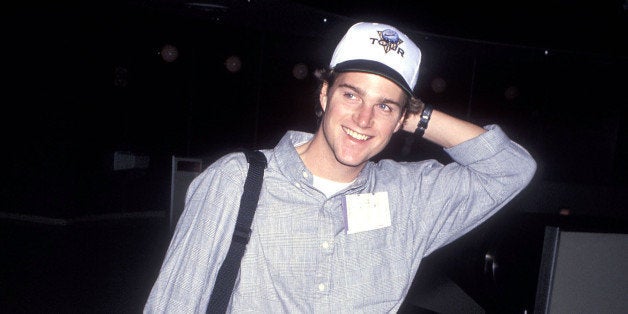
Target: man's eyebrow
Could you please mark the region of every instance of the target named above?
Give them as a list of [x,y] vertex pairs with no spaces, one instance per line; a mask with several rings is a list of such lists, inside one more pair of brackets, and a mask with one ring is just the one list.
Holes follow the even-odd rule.
[[[350,89],[360,95],[364,95],[366,92],[362,89],[353,85],[346,83],[342,83],[338,85],[338,87],[342,87]],[[384,104],[390,104],[395,105],[401,109],[402,107],[400,103],[391,99],[387,98],[383,97],[385,98],[380,98],[378,102]]]
[[350,84],[346,83],[342,83],[338,86],[341,87],[348,88],[352,90],[358,94],[362,95],[366,92],[364,90],[360,88]]

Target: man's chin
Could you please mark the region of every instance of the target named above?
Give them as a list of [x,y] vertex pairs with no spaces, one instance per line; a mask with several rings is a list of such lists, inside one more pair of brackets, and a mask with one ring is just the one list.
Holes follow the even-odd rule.
[[368,158],[338,158],[338,156],[336,157],[337,161],[341,163],[343,165],[349,167],[362,167],[368,160]]

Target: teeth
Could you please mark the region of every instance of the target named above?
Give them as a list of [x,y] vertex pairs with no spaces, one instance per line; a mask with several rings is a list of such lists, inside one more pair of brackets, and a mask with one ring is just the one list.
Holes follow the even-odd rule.
[[363,140],[363,141],[368,139],[369,137],[369,136],[358,133],[352,130],[347,128],[343,128],[347,134],[354,138],[359,140]]

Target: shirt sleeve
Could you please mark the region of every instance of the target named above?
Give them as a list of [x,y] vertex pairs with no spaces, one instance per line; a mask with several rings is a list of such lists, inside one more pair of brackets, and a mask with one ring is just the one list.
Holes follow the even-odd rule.
[[423,204],[423,208],[417,209],[419,228],[423,234],[428,234],[426,255],[458,238],[479,225],[501,209],[526,187],[532,179],[536,169],[536,163],[528,151],[508,137],[498,125],[489,125],[485,127],[486,132],[477,137],[445,150],[455,162],[445,165],[435,162],[422,169],[421,180],[415,204]]
[[161,268],[144,307],[144,313],[204,313],[219,269],[228,251],[236,220],[247,167],[243,154],[230,154],[218,160],[192,181],[187,191],[185,207],[180,217],[168,248]]

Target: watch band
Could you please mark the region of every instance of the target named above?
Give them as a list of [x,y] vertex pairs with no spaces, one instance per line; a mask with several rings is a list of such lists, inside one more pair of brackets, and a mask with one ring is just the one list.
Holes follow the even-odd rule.
[[417,127],[414,133],[420,137],[424,135],[426,129],[427,129],[429,121],[431,117],[432,111],[433,110],[432,106],[426,104],[424,108],[421,113],[420,119],[417,125]]

